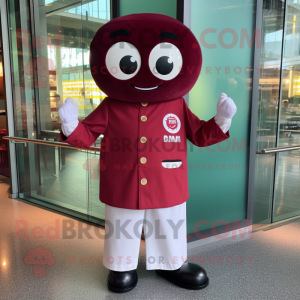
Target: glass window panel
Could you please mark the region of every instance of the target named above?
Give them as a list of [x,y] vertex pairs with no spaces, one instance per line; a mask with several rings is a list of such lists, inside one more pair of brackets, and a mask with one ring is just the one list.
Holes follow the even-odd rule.
[[93,2],[92,5],[93,14],[91,15],[95,18],[99,18],[99,13],[98,2]]
[[[263,10],[261,41],[260,73],[259,86],[258,111],[257,136],[256,149],[259,150],[266,148],[276,147],[278,107],[280,96],[280,80],[282,49],[284,18],[284,10],[285,2],[280,0],[273,1],[264,1]],[[275,160],[275,155],[256,155],[255,168],[254,202],[253,205],[253,224],[265,224],[271,222],[271,213],[273,197],[274,172]]]
[[[282,97],[279,106],[279,133],[278,146],[291,146],[300,144],[300,57],[300,4],[298,1],[288,0],[286,14],[283,60]],[[300,151],[296,150],[281,153],[277,155],[277,160],[274,207],[274,221],[277,221],[298,215],[300,214],[300,200],[299,202],[300,188],[299,182],[300,176]]]
[[[44,6],[42,1],[35,0],[31,2],[24,0],[9,0],[10,24],[12,36],[12,53],[14,97],[16,128],[16,135],[21,137],[36,138],[41,140],[58,141],[61,125],[61,121],[58,115],[58,109],[67,96],[72,96],[77,103],[83,107],[80,111],[79,118],[84,119],[86,115],[84,104],[83,59],[83,47],[81,39],[82,31],[81,15],[69,13],[66,8],[73,3],[73,9],[81,7],[81,3],[76,0],[70,0],[64,5],[56,1],[48,2]],[[54,147],[28,144],[28,146],[18,145],[17,149],[20,190],[22,198],[87,219],[89,210],[88,175],[84,167],[88,157],[88,152]],[[32,8],[34,12],[34,28],[29,27],[31,18],[29,3],[33,4]],[[34,31],[36,36],[31,36]],[[69,87],[65,84],[69,82]]]
[[[106,96],[98,87],[95,83],[92,76],[89,64],[90,50],[89,51],[90,44],[98,29],[109,21],[110,17],[110,13],[108,13],[108,9],[110,6],[109,2],[97,0],[90,3],[90,8],[97,6],[99,9],[100,14],[95,15],[91,15],[92,9],[89,11],[87,16],[84,11],[82,16],[83,28],[83,50],[81,54],[81,66],[83,64],[84,72],[80,73],[81,78],[83,78],[84,102],[80,108],[84,110],[84,115],[87,116],[95,109]],[[89,214],[91,218],[104,219],[104,204],[99,201],[99,187],[100,175],[99,171],[101,158],[99,153],[93,153],[89,152],[86,163],[88,168],[86,172],[88,179],[89,196],[90,200],[89,207]],[[94,146],[100,147],[100,138]]]
[[14,1],[9,1],[10,15],[10,20],[12,47],[12,69],[14,84],[14,91],[15,133],[17,137],[36,138],[36,120],[35,107],[34,103],[35,99],[34,89],[37,81],[36,70],[36,60],[33,59],[31,48],[32,40],[30,33],[31,30],[30,25],[29,4],[27,0],[18,2]]
[[[137,0],[121,0],[120,3],[120,14],[121,16],[135,13],[158,13],[167,15],[176,18],[177,8],[177,0],[162,0],[164,1],[158,0],[145,1]],[[105,2],[105,0],[101,1]]]
[[[209,229],[221,219],[229,223],[235,220],[242,220],[246,218],[248,166],[248,148],[250,120],[249,107],[251,107],[252,91],[252,72],[246,71],[253,66],[254,46],[245,42],[244,47],[240,46],[245,37],[245,31],[250,38],[255,31],[256,9],[256,1],[241,1],[237,0],[219,1],[192,0],[191,28],[196,37],[200,38],[200,43],[202,48],[203,60],[202,71],[197,82],[191,91],[189,97],[189,107],[200,119],[209,120],[216,114],[216,105],[222,91],[235,101],[237,106],[237,113],[233,118],[230,130],[230,139],[208,148],[199,148],[195,147],[189,148],[188,154],[189,176],[189,185],[190,197],[187,203],[187,216],[188,220],[187,229],[189,233],[199,230]],[[228,48],[220,42],[222,31],[227,33],[224,36],[224,43],[232,45]],[[209,220],[208,224],[202,224],[197,228],[193,227],[200,220]],[[205,30],[212,28],[216,31],[205,34]],[[237,37],[234,42],[233,34]],[[213,43],[213,47],[206,46]]]
[[76,14],[77,10],[76,8],[72,8],[72,9],[67,10],[67,12]]

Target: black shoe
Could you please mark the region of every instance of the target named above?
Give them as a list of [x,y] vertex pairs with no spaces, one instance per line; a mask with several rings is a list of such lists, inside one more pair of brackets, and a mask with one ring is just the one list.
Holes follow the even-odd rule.
[[156,272],[178,286],[184,288],[192,290],[197,290],[202,289],[208,286],[209,282],[209,278],[207,276],[206,272],[203,268],[198,265],[189,263],[184,263],[179,269],[173,270],[156,270]]
[[136,270],[127,271],[123,272],[115,271],[110,270],[108,276],[107,285],[108,283],[108,289],[113,292],[118,293],[123,293],[128,292],[135,288],[137,284],[138,280],[138,278]]

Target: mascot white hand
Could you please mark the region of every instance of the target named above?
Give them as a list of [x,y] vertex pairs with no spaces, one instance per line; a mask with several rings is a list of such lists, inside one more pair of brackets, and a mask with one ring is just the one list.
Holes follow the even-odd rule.
[[216,122],[225,134],[229,129],[231,124],[231,120],[234,115],[236,114],[237,108],[233,100],[226,95],[225,93],[221,93],[219,100],[217,104],[217,113],[215,117]]
[[65,136],[67,137],[71,135],[72,133],[76,128],[79,122],[78,121],[78,106],[74,101],[72,98],[67,98],[62,106],[58,109],[59,116],[62,122],[62,130]]

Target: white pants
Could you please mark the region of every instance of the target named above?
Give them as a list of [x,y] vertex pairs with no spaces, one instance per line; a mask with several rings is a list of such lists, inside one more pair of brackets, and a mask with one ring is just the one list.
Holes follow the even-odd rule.
[[186,221],[186,203],[184,203],[173,207],[157,209],[136,210],[117,208],[105,205],[105,239],[103,259],[103,265],[107,268],[116,271],[127,271],[137,269],[142,228],[144,224],[144,230],[146,246],[146,266],[147,270],[159,269],[170,270],[179,269],[187,258]]

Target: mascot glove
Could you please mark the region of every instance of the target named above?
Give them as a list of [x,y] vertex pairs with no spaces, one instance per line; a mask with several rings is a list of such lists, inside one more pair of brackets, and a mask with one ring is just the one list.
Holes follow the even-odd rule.
[[77,105],[72,98],[67,98],[64,104],[60,107],[58,111],[60,118],[62,121],[62,130],[65,136],[67,137],[71,135],[78,125],[79,121],[78,120],[78,107]]
[[229,99],[225,93],[221,93],[217,106],[217,114],[214,119],[215,119],[215,121],[225,134],[229,129],[231,124],[231,120],[232,118],[235,114],[237,110],[237,108],[234,102],[230,97]]

